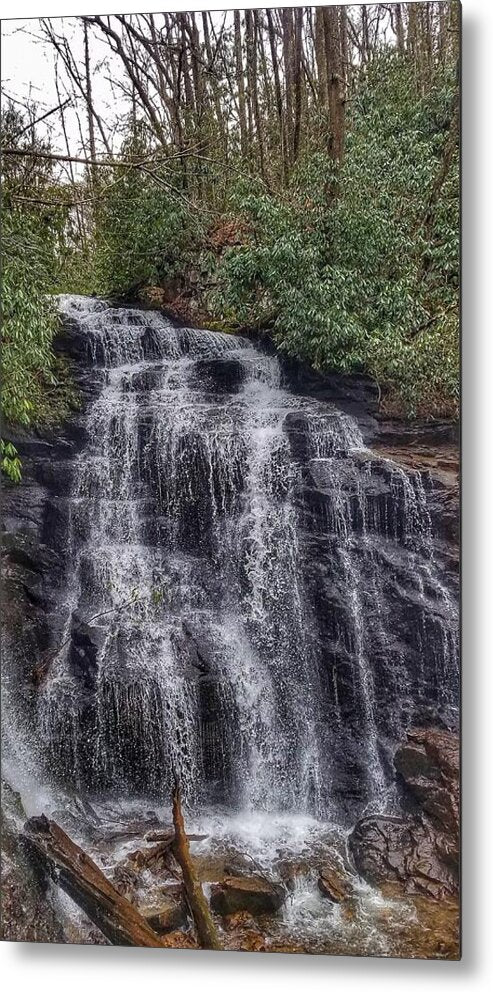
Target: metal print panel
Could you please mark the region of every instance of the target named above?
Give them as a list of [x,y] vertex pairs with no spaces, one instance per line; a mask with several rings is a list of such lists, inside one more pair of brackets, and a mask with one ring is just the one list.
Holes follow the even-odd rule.
[[3,501],[2,768],[3,940],[455,959],[459,956],[459,737],[458,553],[460,7],[455,1],[49,18],[2,24]]

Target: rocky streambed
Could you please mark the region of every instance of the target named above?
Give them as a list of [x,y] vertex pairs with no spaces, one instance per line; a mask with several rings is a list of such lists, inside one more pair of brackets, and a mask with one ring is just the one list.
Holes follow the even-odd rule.
[[[406,810],[404,816],[365,816],[346,834],[328,824],[294,818],[240,823],[217,812],[200,815],[188,834],[194,866],[214,916],[224,949],[270,952],[348,954],[457,959],[459,955],[459,758],[457,737],[442,729],[413,728],[394,756]],[[66,799],[64,807],[52,811],[53,818],[87,851],[118,890],[171,947],[195,948],[199,946],[179,867],[168,844],[174,832],[168,809],[117,804],[113,799],[92,802]],[[54,886],[44,887],[22,843],[23,809],[19,798],[5,786],[3,847],[4,875],[4,939],[47,940],[80,943],[107,943],[103,935],[75,903]]]

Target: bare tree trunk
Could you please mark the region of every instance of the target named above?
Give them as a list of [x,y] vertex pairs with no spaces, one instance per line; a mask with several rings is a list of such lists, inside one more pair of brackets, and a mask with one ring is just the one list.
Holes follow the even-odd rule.
[[166,942],[156,934],[132,904],[121,895],[89,856],[53,821],[41,816],[27,821],[24,831],[25,848],[44,874],[52,878],[85,912],[112,944],[145,947],[166,947]]
[[216,119],[226,162],[228,157],[228,134],[224,122],[221,104],[221,98],[217,82],[216,73],[214,67],[214,56],[211,43],[209,25],[209,20],[210,14],[206,11],[202,13],[202,23],[204,38],[204,42],[208,65],[209,83],[212,94]]
[[[89,50],[88,31],[87,23],[83,21],[84,47],[84,62],[85,82],[87,97],[87,112],[90,158],[96,159],[96,148],[94,126],[93,116],[90,109],[92,105],[92,91],[91,74]],[[94,166],[92,169],[92,181],[96,184],[98,177],[97,170]]]
[[[60,110],[62,131],[64,138],[67,156],[70,156],[70,147],[66,125],[64,108],[64,104],[62,103],[59,82],[58,63],[59,53],[55,50],[54,57],[55,79],[55,85],[57,96],[60,106]],[[79,237],[83,248],[85,248],[87,240],[85,227],[83,221],[83,213],[79,207],[75,207]],[[72,162],[68,162],[68,167],[72,186],[75,186],[75,173]]]
[[285,85],[285,120],[286,150],[288,169],[291,165],[293,160],[293,139],[294,133],[293,122],[293,99],[294,77],[293,69],[294,53],[293,18],[293,12],[291,8],[282,8],[281,12],[283,32],[283,50]]
[[401,3],[395,3],[393,6],[393,10],[395,17],[395,30],[397,42],[397,49],[400,56],[405,55],[405,36],[402,9]]
[[184,12],[178,15],[180,27],[181,49],[180,56],[184,86],[186,110],[189,124],[194,121],[195,115],[195,102],[191,74],[191,68],[188,56],[187,31],[187,16]]
[[296,161],[299,151],[301,128],[302,102],[302,43],[303,9],[298,7],[294,12],[295,22],[294,45],[293,59],[294,67],[294,116],[293,139],[293,161]]
[[407,39],[407,52],[414,58],[417,66],[418,51],[417,32],[417,5],[411,2],[408,6],[408,16]]
[[196,874],[190,854],[189,842],[186,834],[181,805],[180,787],[176,783],[173,792],[173,820],[175,832],[175,837],[172,847],[173,853],[181,868],[187,900],[194,920],[200,945],[205,948],[217,950],[223,949],[222,947],[214,921]]
[[248,88],[250,96],[255,127],[259,156],[259,161],[260,173],[263,179],[265,177],[264,154],[262,126],[259,104],[257,79],[258,77],[257,43],[258,39],[258,16],[257,11],[245,10],[247,70]]
[[324,28],[324,22],[323,8],[315,8],[315,51],[317,70],[319,96],[321,107],[328,107],[327,67],[327,63],[325,53]]
[[279,126],[281,150],[282,170],[284,182],[287,183],[288,173],[287,160],[286,141],[283,111],[283,105],[276,40],[272,14],[271,10],[267,7],[266,12],[270,50],[273,69],[275,97]]
[[264,39],[264,22],[260,18],[258,11],[255,11],[254,16],[256,17],[258,26],[257,31],[258,48],[262,75],[263,83],[263,91],[265,99],[267,118],[270,120],[272,108],[272,95],[268,67]]
[[363,4],[361,8],[362,45],[361,55],[362,53],[362,61],[365,63],[369,61],[370,57],[370,42],[369,33],[368,12],[367,5]]
[[248,154],[248,148],[246,118],[245,91],[242,46],[240,12],[235,9],[234,14],[235,55],[236,80],[237,84],[240,133],[240,148],[242,158],[246,159]]
[[341,54],[342,74],[344,86],[344,94],[346,97],[349,80],[350,67],[348,33],[348,17],[346,5],[341,5],[339,8],[340,45]]
[[330,124],[329,153],[336,162],[340,163],[343,157],[345,133],[345,123],[344,100],[342,90],[342,74],[340,48],[340,40],[337,7],[323,7],[325,49],[327,62],[327,72]]

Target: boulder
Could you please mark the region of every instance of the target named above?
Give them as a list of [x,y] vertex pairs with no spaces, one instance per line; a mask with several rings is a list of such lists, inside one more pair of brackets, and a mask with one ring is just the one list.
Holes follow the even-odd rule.
[[154,905],[139,908],[142,914],[152,928],[158,933],[165,933],[174,931],[179,929],[187,924],[187,908],[184,898],[178,898],[172,894],[167,895],[163,893]]
[[459,741],[457,736],[442,728],[427,727],[408,730],[406,741],[397,748],[394,758],[394,764],[415,811],[404,817],[369,816],[359,821],[349,838],[349,846],[357,871],[369,882],[378,886],[388,883],[396,883],[407,892],[420,893],[437,898],[455,896],[458,890],[459,846]]
[[22,805],[20,798],[6,783],[2,782],[2,809],[0,815],[0,823],[2,891],[2,915],[0,929],[0,941],[62,943],[68,940],[64,919],[61,914],[46,896],[46,883],[39,871],[37,864],[23,844],[17,821]]
[[320,873],[318,880],[318,886],[319,890],[324,897],[335,903],[339,903],[348,898],[352,891],[352,886],[350,878],[341,866],[333,862],[326,863]]
[[222,916],[229,916],[245,910],[252,915],[271,914],[276,913],[284,902],[286,894],[284,887],[259,876],[252,876],[248,877],[227,877],[220,883],[212,885],[210,903],[212,910]]
[[349,837],[349,846],[357,872],[368,882],[378,887],[393,883],[406,893],[422,894],[438,899],[454,896],[457,892],[457,877],[451,866],[446,864],[437,845],[435,832],[428,822],[413,817],[401,818],[397,817],[369,816],[359,821]]
[[406,742],[397,748],[394,759],[395,768],[401,777],[407,790],[439,830],[445,833],[451,842],[455,843],[458,852],[459,826],[459,776],[460,756],[459,737],[445,730],[427,727],[408,730]]

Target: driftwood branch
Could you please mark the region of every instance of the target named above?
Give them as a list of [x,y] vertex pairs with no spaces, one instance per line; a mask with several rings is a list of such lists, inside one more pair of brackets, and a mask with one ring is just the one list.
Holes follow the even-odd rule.
[[175,836],[172,846],[173,854],[181,868],[187,901],[194,920],[200,945],[204,948],[216,950],[222,949],[216,926],[196,874],[190,853],[189,842],[186,834],[181,804],[180,786],[176,781],[173,792],[173,820],[175,832]]
[[81,908],[111,943],[116,945],[150,947],[169,947],[166,941],[158,936],[133,905],[119,893],[92,859],[52,820],[44,816],[29,819],[25,825],[23,838],[25,847],[34,858],[43,872],[54,880]]
[[[164,947],[174,946],[170,936],[159,936],[138,911],[115,887],[96,864],[68,835],[56,822],[43,815],[26,821],[22,837],[22,848],[34,864],[41,877],[50,878],[70,896],[111,943],[117,945],[147,947]],[[221,949],[221,943],[210,911],[194,869],[183,819],[179,790],[176,785],[173,795],[174,832],[155,832],[162,842],[147,853],[152,856],[171,849],[181,869],[186,896],[196,927],[199,945],[208,949]],[[193,838],[202,839],[203,835],[189,835]]]

